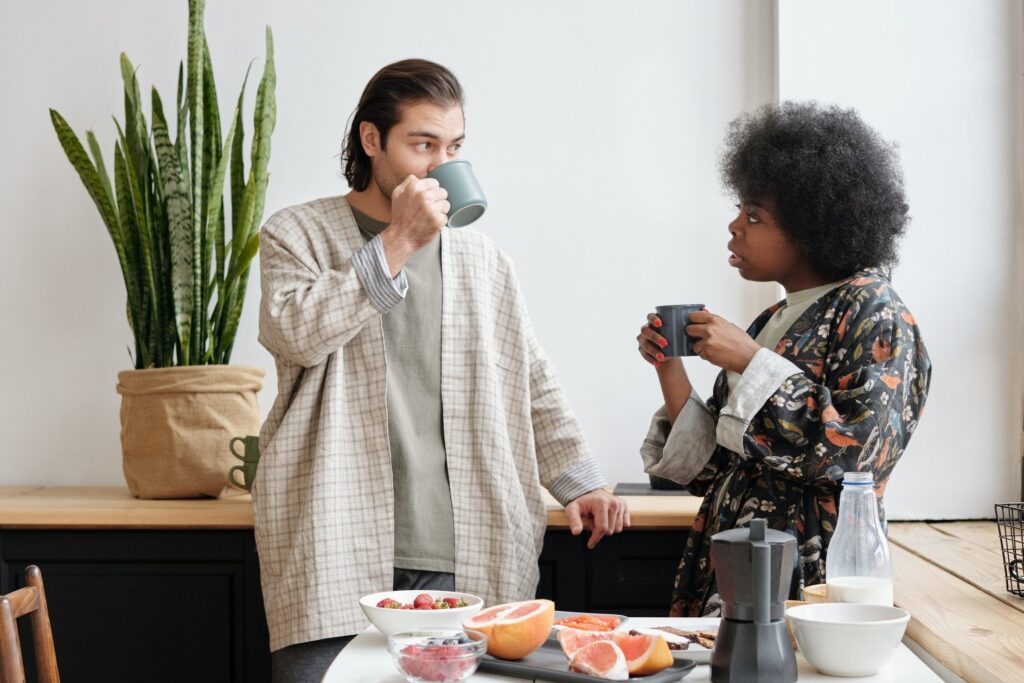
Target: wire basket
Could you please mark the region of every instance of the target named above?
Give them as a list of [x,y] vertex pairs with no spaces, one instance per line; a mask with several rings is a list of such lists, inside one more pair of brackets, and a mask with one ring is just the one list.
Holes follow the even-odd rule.
[[1003,558],[1003,565],[1007,591],[1017,596],[1024,597],[1024,502],[996,504],[995,508],[997,524]]

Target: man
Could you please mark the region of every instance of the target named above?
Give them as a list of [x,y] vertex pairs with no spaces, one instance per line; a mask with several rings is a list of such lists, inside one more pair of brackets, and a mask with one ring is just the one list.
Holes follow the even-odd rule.
[[354,115],[342,159],[352,192],[282,210],[269,219],[261,234],[260,342],[276,357],[279,394],[261,434],[262,461],[254,492],[256,534],[276,680],[317,680],[350,636],[367,626],[357,603],[361,595],[389,589],[426,588],[472,592],[489,604],[534,597],[539,574],[537,562],[547,524],[541,485],[565,506],[575,535],[590,526],[589,546],[630,524],[625,503],[604,491],[605,480],[587,453],[582,435],[530,324],[511,262],[490,240],[472,229],[445,229],[449,207],[444,189],[425,175],[435,166],[458,157],[464,136],[462,87],[448,69],[424,60],[406,60],[381,69],[368,83]]

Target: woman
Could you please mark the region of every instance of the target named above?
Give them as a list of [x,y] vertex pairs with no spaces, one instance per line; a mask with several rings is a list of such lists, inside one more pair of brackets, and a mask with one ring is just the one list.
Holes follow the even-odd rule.
[[739,118],[730,127],[722,160],[723,183],[739,198],[738,215],[729,225],[729,263],[747,280],[777,282],[785,288],[787,298],[765,311],[745,331],[707,310],[693,313],[686,331],[696,339],[694,353],[722,369],[706,405],[694,393],[680,359],[664,357],[661,321],[651,313],[638,338],[640,355],[655,368],[666,404],[656,413],[641,452],[647,473],[675,480],[704,499],[690,533],[675,584],[672,616],[719,615],[719,597],[710,560],[711,537],[719,531],[747,525],[754,516],[797,537],[799,551],[790,593],[796,598],[804,586],[824,582],[825,554],[836,523],[838,498],[844,471],[872,471],[880,507],[885,486],[919,420],[929,386],[931,365],[914,319],[890,285],[888,268],[897,261],[897,244],[909,220],[896,152],[851,111],[809,103],[782,103]]

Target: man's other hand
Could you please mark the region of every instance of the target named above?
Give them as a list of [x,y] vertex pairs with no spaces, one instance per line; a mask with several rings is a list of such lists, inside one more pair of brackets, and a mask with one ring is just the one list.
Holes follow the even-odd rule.
[[591,532],[587,545],[588,549],[593,549],[604,536],[618,533],[630,526],[630,516],[627,502],[623,499],[612,495],[603,489],[596,489],[574,499],[565,508],[572,535],[578,535],[587,527]]

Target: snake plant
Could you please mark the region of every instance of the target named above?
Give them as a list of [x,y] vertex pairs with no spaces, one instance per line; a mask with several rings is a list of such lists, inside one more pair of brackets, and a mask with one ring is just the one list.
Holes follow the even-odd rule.
[[[128,321],[134,336],[134,366],[138,369],[179,365],[228,364],[245,298],[250,264],[258,249],[258,231],[263,213],[276,108],[272,33],[267,26],[265,67],[256,95],[249,169],[244,166],[242,104],[249,72],[245,78],[225,136],[222,131],[212,64],[203,26],[204,0],[190,0],[187,63],[179,64],[173,140],[157,88],[151,90],[151,127],[147,125],[135,69],[123,52],[119,58],[124,90],[124,125],[115,119],[118,137],[113,146],[113,182],[109,176],[94,132],[85,132],[89,153],[63,117],[52,108],[49,113],[59,141],[100,214],[113,243],[126,287]],[[226,179],[230,189],[230,213],[225,205],[224,188]]]

